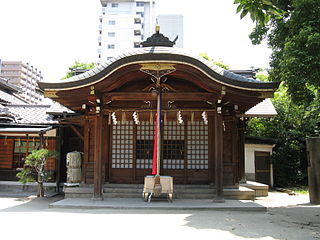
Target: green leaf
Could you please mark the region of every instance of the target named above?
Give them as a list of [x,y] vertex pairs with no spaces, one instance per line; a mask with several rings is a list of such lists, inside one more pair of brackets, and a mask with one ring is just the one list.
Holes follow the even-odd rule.
[[262,3],[270,6],[273,6],[272,2],[267,0],[262,0]]
[[238,13],[242,10],[243,6],[241,5],[240,4],[237,8],[236,13]]
[[248,11],[249,10],[244,9],[240,15],[240,19],[241,19],[247,15]]

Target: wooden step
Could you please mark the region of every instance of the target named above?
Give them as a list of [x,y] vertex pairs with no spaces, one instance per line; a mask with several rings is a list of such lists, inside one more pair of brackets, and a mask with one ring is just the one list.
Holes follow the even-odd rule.
[[[215,195],[215,190],[212,186],[206,185],[174,185],[174,198],[179,199],[214,199]],[[103,191],[103,198],[142,198],[143,186],[140,184],[105,184]],[[240,186],[239,188],[228,188],[224,189],[224,197],[227,199],[235,199],[250,200],[254,200],[255,196],[255,191],[251,189],[244,187]],[[79,187],[65,187],[64,190],[66,198],[79,197],[92,197],[93,193],[93,186],[85,186],[83,185]]]

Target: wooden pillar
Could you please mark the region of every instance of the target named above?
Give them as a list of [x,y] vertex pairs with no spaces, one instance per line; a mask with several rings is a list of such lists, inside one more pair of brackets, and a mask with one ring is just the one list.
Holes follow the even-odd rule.
[[102,200],[103,198],[102,194],[103,188],[103,171],[102,167],[103,163],[102,154],[102,142],[103,122],[103,118],[101,114],[97,114],[95,117],[95,126],[94,157],[94,187],[93,200]]
[[239,138],[237,126],[237,119],[235,118],[233,118],[231,123],[231,127],[232,145],[232,162],[234,167],[233,168],[234,174],[233,183],[237,185],[238,185],[239,181]]
[[214,145],[215,167],[215,188],[216,192],[214,200],[214,202],[225,202],[223,194],[223,125],[222,114],[216,113],[215,112],[214,119]]
[[215,166],[215,118],[213,113],[212,112],[208,112],[208,123],[209,121],[208,130],[208,137],[209,135],[208,143],[209,147],[208,148],[208,153],[209,159],[208,157],[209,180],[209,184],[213,186],[215,181],[214,176],[215,176],[214,172]]
[[110,154],[110,135],[111,127],[106,120],[102,120],[104,121],[104,132],[102,137],[102,141],[103,145],[102,144],[103,154],[103,167],[105,172],[103,177],[104,181],[109,182],[110,174],[109,168]]
[[239,119],[239,126],[238,130],[239,138],[239,179],[240,183],[244,183],[246,182],[245,171],[245,132],[245,124],[244,120]]
[[40,133],[39,131],[40,143],[40,149],[44,149],[45,148],[45,144],[44,133],[42,130]]
[[84,150],[82,169],[82,183],[87,183],[87,175],[89,160],[89,153],[90,139],[91,121],[88,117],[85,118],[84,133],[84,141],[83,152]]

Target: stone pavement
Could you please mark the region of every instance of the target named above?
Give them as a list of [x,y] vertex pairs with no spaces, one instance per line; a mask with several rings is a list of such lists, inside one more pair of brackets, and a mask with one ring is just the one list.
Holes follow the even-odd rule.
[[266,211],[266,207],[252,201],[248,200],[227,200],[223,203],[216,203],[209,199],[174,199],[172,203],[169,202],[164,199],[155,199],[150,202],[144,202],[142,198],[111,198],[100,201],[93,200],[88,198],[67,198],[50,204],[50,208],[67,208],[90,209],[102,208],[117,209],[164,209],[168,210],[172,209],[181,210],[221,210],[244,211]]
[[267,211],[267,208],[272,208],[293,206],[297,206],[297,205],[306,207],[315,205],[309,204],[309,195],[301,195],[291,196],[285,193],[275,192],[269,192],[269,197],[258,197],[255,201],[245,200],[227,200],[223,203],[216,203],[211,199],[174,199],[172,203],[169,202],[164,199],[158,199],[154,198],[150,203],[144,202],[142,198],[111,198],[100,201],[96,201],[89,198],[67,198],[50,204],[50,208],[68,208],[91,209],[100,209],[104,208],[109,209],[162,209],[193,210],[220,210],[243,211]]
[[[267,208],[267,211],[235,211],[219,208],[224,211],[216,211],[212,208],[197,208],[196,201],[203,206],[211,207],[218,204],[208,200],[197,201],[177,199],[172,203],[161,200],[146,203],[141,199],[106,199],[102,201],[94,201],[87,199],[93,205],[108,203],[109,208],[95,208],[97,209],[71,207],[65,208],[48,208],[49,204],[63,200],[63,196],[58,196],[46,198],[37,198],[33,195],[26,197],[3,196],[0,191],[0,216],[1,236],[10,236],[10,240],[22,239],[27,240],[54,240],[58,238],[83,240],[92,239],[132,239],[150,238],[154,240],[167,238],[171,239],[175,238],[187,240],[192,239],[213,240],[211,239],[242,240],[313,240],[320,239],[320,205],[310,205],[308,195],[301,195],[291,196],[285,193],[275,192],[269,192],[269,196],[265,198],[258,198],[255,202],[250,202]],[[247,201],[228,201],[218,206],[230,205],[237,203],[247,206]],[[118,206],[125,205],[126,209],[109,207],[111,203]],[[186,204],[190,205],[193,201],[193,208],[184,209]],[[19,222],[19,231],[17,231],[17,218]],[[135,207],[128,210],[128,206]]]

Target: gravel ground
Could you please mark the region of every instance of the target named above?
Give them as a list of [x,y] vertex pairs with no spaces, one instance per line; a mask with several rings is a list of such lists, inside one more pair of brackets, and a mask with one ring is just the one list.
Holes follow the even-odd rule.
[[268,212],[246,212],[189,210],[145,210],[93,209],[89,210],[79,209],[52,209],[48,208],[49,203],[61,200],[59,196],[48,198],[37,198],[33,196],[22,196],[18,197],[3,195],[0,199],[0,213],[1,239],[45,240],[58,239],[116,239],[172,239],[176,237],[180,239],[212,239],[216,240],[241,239],[252,239],[271,240],[278,239],[299,240],[320,239],[320,205],[309,205],[308,195],[302,195],[290,196],[285,193],[271,192],[267,198],[259,198],[255,202],[268,207]]

